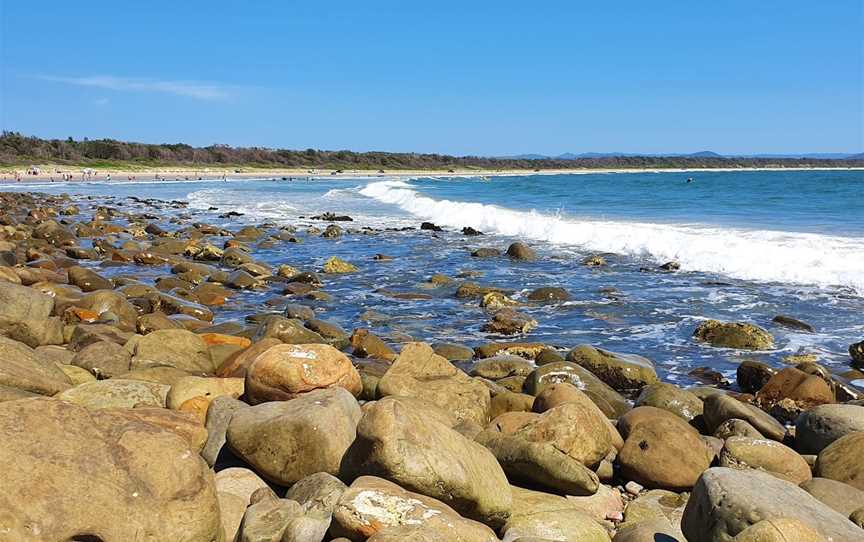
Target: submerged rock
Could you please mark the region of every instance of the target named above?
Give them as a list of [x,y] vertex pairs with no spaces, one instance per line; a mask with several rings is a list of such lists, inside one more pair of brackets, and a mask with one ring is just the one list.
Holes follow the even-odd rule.
[[753,324],[737,322],[723,322],[715,320],[707,320],[699,325],[693,334],[696,339],[708,343],[712,346],[738,349],[761,350],[767,350],[773,348],[773,337],[765,330]]

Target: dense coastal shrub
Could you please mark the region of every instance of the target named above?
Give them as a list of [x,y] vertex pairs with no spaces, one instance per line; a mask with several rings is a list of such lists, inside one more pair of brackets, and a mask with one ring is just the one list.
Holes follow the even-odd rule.
[[687,156],[610,156],[573,158],[504,158],[412,153],[333,151],[310,149],[302,150],[272,149],[257,147],[242,148],[219,145],[198,148],[185,144],[147,144],[106,139],[94,140],[54,139],[50,140],[4,131],[0,137],[0,164],[23,165],[38,163],[76,164],[106,167],[128,165],[155,166],[245,166],[250,167],[391,170],[408,169],[481,169],[487,170],[580,169],[602,168],[615,169],[642,168],[795,167],[861,167],[864,157],[860,156],[844,159],[724,157],[710,153]]

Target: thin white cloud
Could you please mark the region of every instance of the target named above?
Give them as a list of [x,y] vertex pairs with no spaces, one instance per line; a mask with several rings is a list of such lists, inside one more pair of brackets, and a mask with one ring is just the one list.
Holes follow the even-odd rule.
[[84,86],[119,91],[154,92],[172,94],[202,100],[224,100],[230,98],[231,94],[230,87],[207,83],[191,81],[164,80],[145,78],[133,78],[101,75],[80,77],[52,76],[43,75],[37,78],[44,80],[80,86]]

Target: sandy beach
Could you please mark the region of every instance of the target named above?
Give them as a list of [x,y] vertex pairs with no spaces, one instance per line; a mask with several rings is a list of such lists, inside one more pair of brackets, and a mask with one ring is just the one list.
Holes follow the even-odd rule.
[[[817,171],[864,170],[864,167],[810,167],[796,168],[790,167],[736,168],[635,168],[601,169],[593,168],[514,170],[463,169],[369,170],[349,169],[341,170],[297,168],[284,169],[237,167],[188,167],[121,169],[95,168],[79,165],[64,165],[48,164],[44,165],[8,167],[0,170],[0,183],[89,182],[120,182],[161,180],[165,181],[239,179],[295,178],[300,179],[344,177],[350,178],[395,177],[436,177],[441,176],[456,177],[543,175],[671,172],[728,171],[791,171],[808,170]],[[39,173],[33,174],[34,169]]]

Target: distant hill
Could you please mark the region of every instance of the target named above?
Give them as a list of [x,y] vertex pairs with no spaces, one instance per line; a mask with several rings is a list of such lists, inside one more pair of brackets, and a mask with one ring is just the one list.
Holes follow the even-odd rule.
[[791,154],[771,153],[740,155],[724,155],[707,150],[693,153],[643,153],[609,152],[564,153],[559,155],[525,154],[519,155],[498,157],[504,159],[551,160],[570,160],[623,157],[674,157],[748,159],[806,159],[829,160],[861,160],[864,153],[851,154],[847,153],[811,153]]

